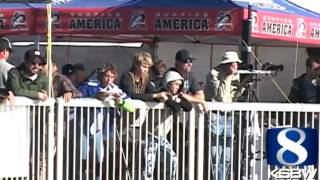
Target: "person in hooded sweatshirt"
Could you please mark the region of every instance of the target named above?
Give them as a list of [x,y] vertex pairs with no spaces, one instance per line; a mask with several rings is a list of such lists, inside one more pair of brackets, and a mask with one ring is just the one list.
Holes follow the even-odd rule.
[[191,111],[192,107],[192,105],[188,100],[183,97],[181,93],[183,88],[183,85],[184,81],[182,77],[179,73],[174,71],[167,72],[164,78],[165,84],[165,90],[167,93],[168,98],[165,102],[165,105],[169,107],[171,110],[174,116],[178,116],[176,115],[182,110],[187,112]]
[[[168,98],[164,103],[169,109],[169,114],[165,115],[161,121],[155,128],[154,137],[149,137],[146,150],[146,157],[144,171],[144,175],[149,179],[156,178],[156,173],[154,171],[159,169],[155,167],[156,165],[156,160],[159,156],[157,155],[157,151],[160,151],[160,173],[161,175],[166,174],[166,179],[176,179],[177,165],[177,157],[170,143],[167,139],[167,136],[171,129],[173,121],[178,121],[178,116],[179,112],[183,111],[188,112],[192,110],[192,104],[182,96],[181,92],[182,93],[184,81],[182,76],[178,72],[174,71],[168,71],[165,75],[163,80],[165,85],[161,92],[165,92]],[[160,177],[160,179],[164,179],[164,177]]]

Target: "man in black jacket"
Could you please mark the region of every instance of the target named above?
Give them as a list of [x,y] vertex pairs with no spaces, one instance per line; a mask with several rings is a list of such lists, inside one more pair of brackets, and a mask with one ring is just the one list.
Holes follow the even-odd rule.
[[291,102],[300,103],[318,103],[320,100],[320,57],[314,56],[312,56],[307,58],[306,65],[306,72],[299,77],[293,80],[293,84],[290,91],[289,98]]

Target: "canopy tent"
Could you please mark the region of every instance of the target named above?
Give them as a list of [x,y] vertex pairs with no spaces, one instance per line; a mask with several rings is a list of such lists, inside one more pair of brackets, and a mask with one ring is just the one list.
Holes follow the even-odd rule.
[[[68,37],[77,40],[84,38],[90,38],[95,41],[107,41],[126,42],[130,41],[151,42],[186,42],[216,44],[230,44],[239,45],[242,39],[241,35],[243,30],[242,25],[242,21],[248,18],[248,0],[235,0],[231,1],[223,0],[163,0],[159,1],[149,0],[124,0],[120,1],[114,0],[66,0],[61,3],[57,3],[53,5],[53,19],[52,26],[55,39]],[[252,2],[252,45],[260,45],[295,46],[297,42],[301,46],[320,45],[320,15],[302,8],[286,0],[260,0],[257,2],[251,0]],[[27,20],[24,31],[29,33],[40,34],[46,34],[46,9],[44,4],[27,3],[27,5],[0,3],[0,9],[2,13],[7,11],[14,12],[19,8],[24,9]],[[5,30],[0,30],[0,34],[11,34],[15,32],[21,32],[14,29],[10,25],[14,20],[14,16],[6,13],[3,22],[5,22]]]

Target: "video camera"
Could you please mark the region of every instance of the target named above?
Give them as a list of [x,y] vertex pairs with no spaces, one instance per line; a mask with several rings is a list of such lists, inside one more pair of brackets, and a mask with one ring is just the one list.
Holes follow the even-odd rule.
[[276,72],[278,72],[283,71],[284,67],[283,65],[275,65],[268,62],[264,64],[263,63],[261,70],[255,70],[253,65],[251,64],[241,64],[239,68],[239,74],[243,74],[260,75],[269,75],[276,74]]
[[282,71],[283,71],[284,67],[283,65],[275,65],[268,62],[262,65],[262,70],[279,71],[277,72]]

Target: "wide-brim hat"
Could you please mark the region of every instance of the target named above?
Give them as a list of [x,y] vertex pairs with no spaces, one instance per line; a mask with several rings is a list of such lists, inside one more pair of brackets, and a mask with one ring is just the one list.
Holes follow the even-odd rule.
[[236,63],[242,63],[242,61],[243,60],[239,59],[238,53],[235,51],[229,51],[225,52],[221,59],[221,62],[220,60],[219,65],[223,64]]

